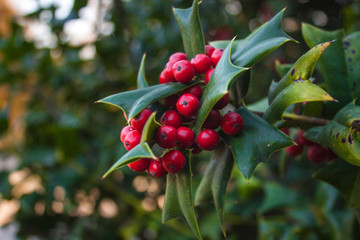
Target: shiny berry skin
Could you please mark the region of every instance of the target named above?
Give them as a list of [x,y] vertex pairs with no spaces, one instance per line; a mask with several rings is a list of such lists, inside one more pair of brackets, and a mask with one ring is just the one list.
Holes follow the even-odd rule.
[[179,97],[178,95],[174,94],[175,95],[171,95],[163,99],[162,100],[162,104],[169,107],[174,107],[175,109],[177,101]]
[[163,156],[161,160],[162,166],[169,172],[174,174],[180,171],[185,167],[186,163],[186,159],[182,153],[180,151],[176,150],[171,150],[173,151],[170,151]]
[[194,145],[195,141],[195,135],[193,131],[189,128],[185,127],[182,126],[177,129],[177,144],[182,148],[188,149],[193,147],[192,146]]
[[173,75],[176,81],[180,82],[181,83],[185,83],[191,81],[195,74],[195,72],[191,64],[188,60],[181,60],[177,62],[172,66]]
[[177,142],[177,132],[175,128],[171,126],[169,126],[165,125],[167,126],[162,126],[157,130],[156,135],[156,141],[160,147],[165,148],[171,148],[175,146]]
[[297,139],[298,139],[299,144],[304,146],[307,145],[311,145],[314,143],[304,137],[305,130],[299,130]]
[[197,74],[202,74],[209,70],[212,64],[212,62],[210,58],[207,55],[203,54],[198,54],[193,58],[191,60],[191,65],[192,65],[194,69]]
[[172,69],[175,62],[168,62],[165,66],[164,70],[161,72],[163,72],[165,77],[171,81],[175,81],[175,80],[174,76],[173,71]]
[[209,114],[204,123],[203,124],[203,128],[211,129],[215,129],[219,127],[221,122],[221,113],[220,115],[219,111],[212,109]]
[[147,109],[142,110],[140,113],[130,120],[131,126],[135,129],[141,131],[142,131],[145,124],[152,113],[152,111],[151,110],[146,108]]
[[211,56],[211,60],[213,64],[213,65],[215,68],[218,63],[223,54],[224,50],[223,48],[218,48],[214,50]]
[[311,161],[317,163],[321,163],[325,160],[326,150],[325,148],[318,144],[311,144],[313,145],[309,146],[307,153],[307,158]]
[[177,52],[173,54],[169,57],[169,62],[176,62],[182,60],[187,60],[187,57],[185,53],[181,52]]
[[120,137],[121,142],[124,142],[124,140],[127,134],[135,129],[133,129],[133,128],[129,126],[126,126],[121,130]]
[[180,126],[182,122],[182,118],[180,114],[177,111],[173,110],[169,110],[165,112],[160,119],[161,126],[162,125],[168,125],[173,127],[176,128],[180,127]]
[[199,99],[200,100],[202,96],[203,92],[201,87],[199,85],[195,85],[191,87],[186,89],[185,91],[184,89],[184,93],[189,93],[193,95]]
[[295,157],[301,154],[303,150],[303,146],[301,144],[300,146],[297,140],[295,140],[295,144],[296,143],[299,145],[293,145],[286,148],[285,151],[287,154],[293,157]]
[[238,113],[234,112],[230,112],[226,114],[225,114],[222,119],[221,122],[221,128],[223,131],[224,132],[229,135],[234,136],[240,133],[243,128],[243,122],[242,118]]
[[217,110],[223,109],[225,107],[229,104],[230,100],[229,94],[228,93],[222,97],[215,105],[213,108]]
[[140,172],[145,171],[149,167],[151,159],[147,158],[142,158],[138,160],[127,165],[129,168],[136,172]]
[[188,93],[184,93],[178,100],[176,106],[178,112],[183,115],[187,117],[189,117],[193,115],[197,112],[198,109],[200,104],[198,99],[193,95]]
[[159,77],[159,83],[162,84],[172,82],[174,82],[175,79],[170,79],[165,76],[164,71],[162,71]]
[[209,45],[205,45],[205,52],[208,57],[211,58],[211,56],[215,49],[213,46]]
[[197,137],[196,141],[198,145],[201,149],[211,151],[215,149],[217,147],[220,142],[220,138],[217,132],[211,129],[206,129],[202,131],[201,131]]
[[214,71],[214,69],[209,69],[205,74],[205,80],[206,86],[208,84],[212,75]]
[[140,143],[141,137],[141,132],[137,130],[132,130],[134,131],[129,132],[124,139],[124,143],[123,141],[125,147],[128,151],[130,150]]
[[160,178],[166,175],[167,173],[167,172],[163,166],[162,167],[161,161],[159,161],[152,159],[154,160],[151,160],[148,171],[149,174],[155,177]]

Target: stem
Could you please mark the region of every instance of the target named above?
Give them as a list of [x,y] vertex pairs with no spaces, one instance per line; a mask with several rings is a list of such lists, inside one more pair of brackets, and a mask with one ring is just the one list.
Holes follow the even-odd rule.
[[[329,123],[331,121],[324,119],[315,117],[311,117],[293,114],[283,114],[283,119],[290,122],[294,122],[308,124],[317,126],[320,125],[325,125]],[[261,117],[263,117],[264,113],[265,112],[261,112],[253,111],[252,112]]]

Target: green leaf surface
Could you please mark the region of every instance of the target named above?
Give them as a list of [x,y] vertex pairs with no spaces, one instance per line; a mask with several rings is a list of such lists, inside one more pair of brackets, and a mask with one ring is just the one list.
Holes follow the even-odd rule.
[[220,224],[221,224],[224,236],[226,237],[224,217],[224,208],[226,191],[228,182],[230,178],[231,173],[234,161],[230,151],[228,147],[221,143],[216,149],[212,155],[208,166],[197,190],[195,200],[195,205],[199,205],[202,203],[206,203],[210,201],[214,202]]
[[296,82],[304,80],[309,80],[320,57],[323,53],[332,43],[327,41],[326,43],[322,43],[312,48],[306,53],[299,58],[296,62],[282,78],[279,82],[273,82],[270,88],[268,98],[269,96],[269,103],[271,103],[280,92],[290,85]]
[[119,93],[109,96],[96,102],[104,103],[116,106],[120,108],[124,111],[128,118],[128,122],[139,113],[148,106],[158,100],[181,91],[196,84],[198,82],[192,82],[188,84],[174,83],[169,83],[156,85],[149,87]]
[[[345,60],[345,55],[342,40],[344,36],[344,30],[330,31],[325,31],[317,28],[309,24],[302,24],[302,34],[306,42],[309,47],[313,47],[318,44],[328,41],[336,40],[323,54],[319,61],[321,72],[326,84],[326,89],[329,93],[332,96],[336,99],[339,100],[342,105],[335,106],[335,110],[340,108],[351,101],[351,95],[350,86],[348,80],[347,72],[347,68]],[[330,104],[330,107],[335,105],[334,104]]]
[[225,141],[231,150],[236,164],[241,173],[247,179],[249,180],[256,167],[261,162],[265,162],[273,152],[289,146],[294,145],[294,142],[284,133],[271,125],[263,119],[243,107],[236,110],[242,117],[244,124],[244,128],[238,136],[223,135]]
[[155,119],[156,114],[155,112],[151,114],[151,115],[144,126],[142,133],[141,139],[140,143],[128,152],[123,155],[119,160],[114,163],[111,167],[103,176],[103,178],[104,178],[112,172],[119,168],[135,161],[141,158],[151,158],[156,159],[156,157],[152,151],[149,145],[150,141],[151,143],[155,137],[155,132],[160,125]]
[[140,66],[137,77],[137,88],[139,89],[148,87],[149,85],[146,78],[145,73],[145,62],[146,54],[144,54],[142,58]]
[[199,229],[195,213],[193,198],[192,189],[192,183],[191,160],[191,156],[188,150],[185,155],[186,159],[188,159],[188,163],[184,169],[178,173],[174,174],[169,173],[167,177],[167,185],[165,197],[164,207],[162,215],[162,219],[163,223],[171,219],[184,216],[191,229],[198,239],[202,239]]
[[340,159],[327,165],[314,174],[313,178],[314,177],[330,184],[336,188],[342,193],[349,203],[350,205],[359,210],[360,210],[360,168]]
[[198,7],[199,5],[198,0],[194,0],[191,8],[183,9],[173,8],[173,12],[176,20],[180,29],[181,34],[184,46],[185,52],[188,58],[189,59],[193,58],[196,54],[205,53],[205,44],[203,32],[199,16],[199,11]]
[[195,132],[197,132],[201,129],[202,125],[213,107],[228,91],[228,90],[232,84],[247,68],[238,67],[232,64],[230,58],[230,53],[233,41],[231,41],[228,45],[224,51],[222,56],[215,69],[207,86],[206,87],[201,100],[201,106],[199,112],[198,117],[195,124]]
[[275,68],[278,74],[281,78],[285,76],[287,72],[288,73],[290,71],[293,66],[293,64],[280,64],[282,63],[278,60],[276,60],[275,63]]
[[347,66],[348,74],[348,79],[352,94],[353,97],[357,97],[360,98],[360,43],[360,32],[356,32],[348,36],[343,39],[343,45],[345,53],[345,57]]
[[291,105],[297,103],[305,102],[322,101],[334,101],[334,99],[322,89],[318,86],[312,83],[308,80],[299,80],[294,82],[279,93],[271,103],[269,107],[266,111],[263,117],[268,122],[273,125],[282,120],[282,117],[286,109]]
[[259,28],[242,41],[235,47],[236,51],[233,52],[232,59],[235,65],[245,67],[249,67],[254,64],[279,47],[285,43],[289,41],[295,41],[290,37],[283,31],[281,26],[283,14],[285,9],[282,10],[268,22],[264,24]]
[[342,109],[335,115],[334,119],[325,126],[317,127],[312,128],[305,133],[306,138],[307,138],[322,145],[326,146],[333,150],[339,157],[345,160],[354,165],[360,166],[360,106],[358,106],[353,103],[350,103]]

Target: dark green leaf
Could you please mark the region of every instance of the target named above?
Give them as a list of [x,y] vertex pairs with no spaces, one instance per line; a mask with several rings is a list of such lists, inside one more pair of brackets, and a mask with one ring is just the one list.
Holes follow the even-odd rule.
[[269,103],[271,103],[280,92],[290,85],[296,82],[303,80],[309,80],[313,72],[317,62],[320,57],[328,46],[330,46],[331,42],[327,42],[318,45],[309,50],[309,51],[300,57],[279,82],[273,82],[270,88],[269,93]]
[[202,239],[200,233],[195,213],[192,190],[192,183],[191,160],[191,156],[188,150],[186,156],[188,163],[184,169],[178,173],[174,174],[169,173],[167,178],[169,186],[166,187],[167,191],[165,197],[164,207],[162,217],[162,221],[165,222],[173,218],[181,217],[181,213],[185,218],[191,229],[198,239]]
[[322,89],[318,86],[312,83],[308,80],[299,80],[294,82],[281,91],[275,98],[271,103],[269,107],[266,111],[264,115],[264,119],[273,125],[278,122],[282,120],[282,116],[286,109],[291,105],[295,103],[305,102],[322,101],[333,101],[334,99],[330,96]]
[[274,152],[286,147],[293,145],[294,143],[288,136],[281,131],[271,125],[263,119],[243,107],[235,111],[241,115],[244,123],[244,127],[242,131],[239,135],[234,137],[227,135],[223,136],[227,144],[230,148],[238,168],[242,174],[246,179],[250,179],[251,176],[257,165],[261,162],[266,162],[270,155]]
[[278,74],[281,78],[285,76],[285,74],[289,72],[291,69],[293,65],[294,64],[280,64],[282,63],[278,60],[276,60],[275,63],[275,68]]
[[195,200],[195,205],[197,205],[211,201],[214,201],[220,223],[221,224],[224,236],[226,237],[224,218],[224,208],[225,198],[227,186],[231,173],[233,165],[233,158],[229,149],[224,144],[220,144],[216,149],[212,155],[211,159],[204,175],[197,190]]
[[353,97],[357,97],[360,98],[360,49],[360,32],[356,32],[348,36],[343,39],[343,45],[345,53],[346,65],[347,63],[348,77],[349,83]]
[[96,102],[111,104],[120,108],[125,112],[127,116],[129,121],[139,113],[145,108],[158,100],[181,91],[191,86],[196,84],[198,82],[192,82],[186,85],[179,83],[169,83],[156,85],[149,87],[120,93],[109,96]]
[[141,61],[140,67],[138,72],[137,81],[137,88],[139,89],[148,87],[149,85],[146,79],[145,72],[145,62],[146,54],[144,54]]
[[229,88],[232,84],[240,75],[242,73],[248,69],[246,68],[238,67],[232,64],[230,58],[230,53],[233,40],[225,49],[222,57],[218,63],[204,92],[201,102],[201,107],[199,111],[198,117],[195,124],[195,132],[198,132],[202,126],[209,113],[215,104],[227,93]]
[[360,210],[360,168],[340,159],[327,165],[314,174],[314,177],[321,180],[326,182],[332,185],[340,191],[345,197],[350,204],[357,209]]
[[337,155],[350,163],[355,165],[360,166],[360,106],[357,106],[352,103],[350,103],[339,111],[331,122],[324,126],[316,127],[312,128],[306,132],[305,136],[312,141],[316,142],[320,144],[328,147],[334,151]]
[[306,42],[309,47],[313,47],[318,44],[328,41],[336,40],[323,54],[319,61],[322,74],[324,78],[326,84],[326,88],[330,95],[339,100],[342,105],[336,105],[332,104],[329,106],[334,106],[335,110],[340,108],[346,104],[351,101],[351,95],[350,86],[348,81],[347,70],[344,51],[342,44],[342,39],[344,36],[344,30],[330,31],[324,31],[308,24],[302,24],[302,34]]
[[189,60],[197,54],[201,53],[205,53],[205,47],[204,49],[205,43],[202,28],[199,17],[198,0],[193,0],[192,8],[184,9],[173,8],[173,12],[180,29],[183,41],[185,52]]

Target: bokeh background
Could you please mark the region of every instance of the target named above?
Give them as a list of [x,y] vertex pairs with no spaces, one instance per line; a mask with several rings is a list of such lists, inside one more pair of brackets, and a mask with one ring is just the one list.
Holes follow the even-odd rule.
[[[175,239],[192,239],[192,234],[185,223],[175,220],[165,225],[161,224],[161,211],[163,204],[165,182],[146,175],[136,174],[124,168],[102,181],[101,176],[125,151],[118,134],[125,123],[122,110],[93,102],[109,95],[134,88],[141,56],[146,52],[146,74],[150,84],[156,84],[160,73],[170,54],[177,51],[183,51],[181,37],[171,11],[171,7],[190,7],[191,0],[0,0],[0,239]],[[351,222],[347,206],[336,190],[312,180],[311,175],[317,167],[306,162],[296,161],[284,176],[277,171],[279,163],[276,155],[269,164],[260,166],[250,183],[246,183],[239,174],[234,173],[229,188],[226,221],[230,239],[280,239],[287,224],[301,230],[305,223],[315,222],[313,229],[330,238],[305,238],[310,239],[334,239],[330,228],[321,224],[313,213],[322,194],[333,194],[339,203],[340,230],[359,227]],[[200,7],[200,15],[206,41],[218,40],[244,37],[286,6],[283,26],[285,31],[301,43],[288,43],[255,66],[253,70],[254,85],[245,101],[251,103],[265,96],[271,80],[279,78],[274,71],[274,60],[279,59],[282,63],[293,62],[308,49],[301,36],[301,22],[309,23],[327,30],[342,28],[349,33],[360,29],[360,0],[204,0]],[[198,208],[200,229],[206,239],[222,239],[214,209],[208,208]],[[259,207],[263,202],[291,208],[268,215],[261,214]],[[198,183],[207,161],[206,153],[195,162],[194,186]],[[278,198],[283,198],[282,202],[268,197],[270,192],[276,192]],[[299,195],[309,196],[306,201],[298,203]],[[296,207],[306,203],[302,210]],[[293,221],[302,217],[304,221]]]

